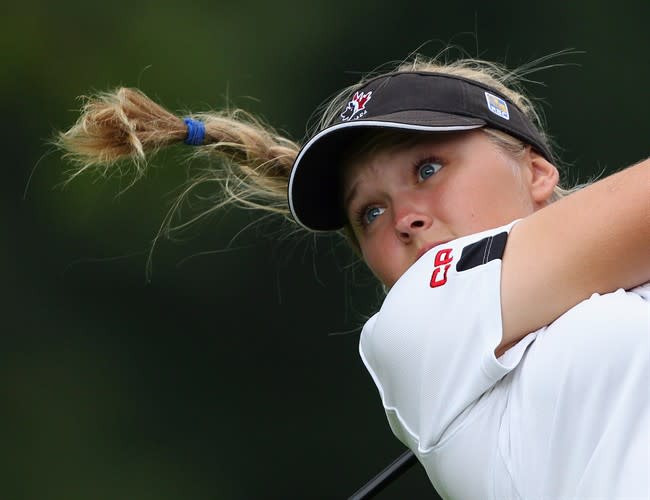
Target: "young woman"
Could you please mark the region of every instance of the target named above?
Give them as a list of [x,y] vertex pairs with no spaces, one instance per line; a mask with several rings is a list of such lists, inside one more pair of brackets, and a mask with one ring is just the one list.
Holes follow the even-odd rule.
[[491,64],[467,60],[445,65],[417,60],[389,73],[363,81],[341,92],[324,111],[319,130],[301,147],[242,114],[208,113],[182,119],[166,111],[135,90],[121,89],[88,102],[78,123],[60,138],[62,147],[85,169],[131,159],[141,166],[148,152],[180,140],[223,158],[223,170],[213,172],[223,183],[227,199],[289,216],[308,231],[341,231],[388,291],[380,310],[363,327],[359,352],[376,384],[392,430],[416,455],[443,498],[648,498],[650,461],[650,308],[650,163],[649,159],[571,194],[559,187],[556,162],[531,103],[508,80],[508,73]]

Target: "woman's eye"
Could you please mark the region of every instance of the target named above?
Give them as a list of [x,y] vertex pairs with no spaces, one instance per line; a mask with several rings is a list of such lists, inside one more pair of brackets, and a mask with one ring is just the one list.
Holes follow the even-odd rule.
[[422,181],[430,177],[439,171],[443,167],[440,163],[433,161],[427,161],[418,166],[417,170],[418,176],[418,180]]
[[363,224],[369,224],[373,222],[376,218],[385,212],[385,208],[377,207],[370,207],[365,211],[363,219]]

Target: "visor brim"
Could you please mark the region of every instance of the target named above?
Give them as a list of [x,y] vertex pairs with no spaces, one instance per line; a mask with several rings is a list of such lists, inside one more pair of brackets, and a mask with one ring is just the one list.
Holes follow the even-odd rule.
[[289,206],[293,216],[300,225],[312,231],[331,231],[340,229],[346,224],[347,218],[343,205],[341,180],[342,154],[369,129],[398,130],[428,133],[463,131],[484,127],[487,121],[479,118],[425,110],[408,110],[374,117],[367,120],[354,120],[336,124],[318,133],[305,144],[295,161],[289,182]]

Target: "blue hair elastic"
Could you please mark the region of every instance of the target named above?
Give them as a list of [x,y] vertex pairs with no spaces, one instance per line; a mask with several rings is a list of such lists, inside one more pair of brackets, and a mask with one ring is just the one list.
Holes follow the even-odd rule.
[[184,122],[187,127],[187,136],[185,140],[185,144],[197,146],[202,145],[204,141],[205,135],[205,126],[203,122],[189,118],[184,118]]

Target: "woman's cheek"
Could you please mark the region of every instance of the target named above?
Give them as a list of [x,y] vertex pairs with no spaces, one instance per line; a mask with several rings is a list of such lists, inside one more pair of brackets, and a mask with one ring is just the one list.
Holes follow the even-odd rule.
[[391,250],[390,243],[381,238],[374,238],[362,246],[362,255],[366,264],[374,275],[383,283],[388,279],[389,270],[387,265],[390,261]]

